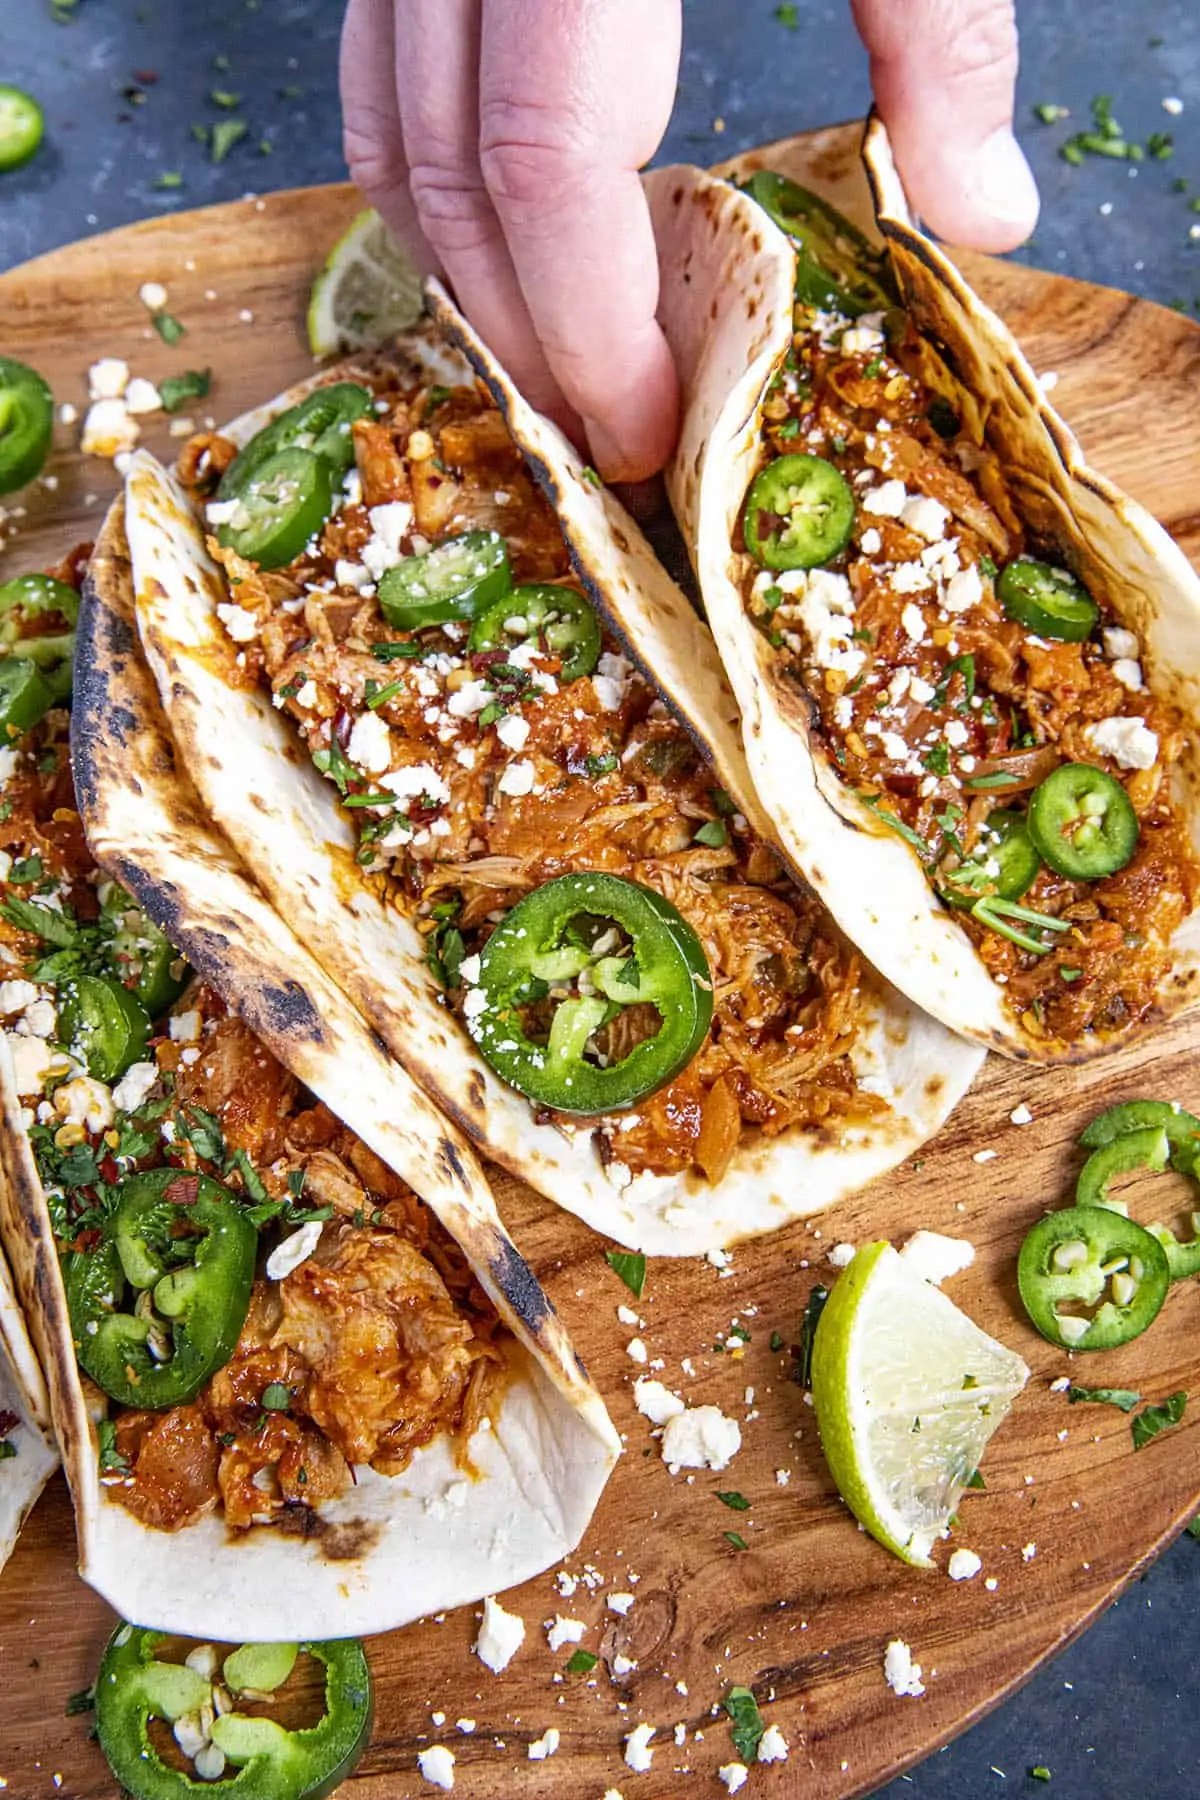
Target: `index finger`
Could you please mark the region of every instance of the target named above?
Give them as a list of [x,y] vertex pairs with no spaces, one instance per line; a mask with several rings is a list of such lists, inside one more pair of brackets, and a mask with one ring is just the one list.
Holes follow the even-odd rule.
[[612,479],[635,480],[657,471],[672,450],[677,430],[678,386],[669,350],[656,321],[658,274],[652,228],[637,170],[654,152],[665,128],[674,94],[681,31],[679,0],[490,0],[484,9],[480,85],[480,163],[543,352],[568,402],[582,416],[596,464]]

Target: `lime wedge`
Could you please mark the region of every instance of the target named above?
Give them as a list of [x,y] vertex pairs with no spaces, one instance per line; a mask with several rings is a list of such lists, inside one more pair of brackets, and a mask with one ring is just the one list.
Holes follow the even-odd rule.
[[411,261],[390,236],[375,210],[363,210],[334,247],[312,287],[307,315],[309,345],[316,358],[374,348],[416,321],[422,310],[421,277]]
[[816,1330],[812,1362],[813,1397],[823,1449],[841,1495],[868,1532],[907,1563],[929,1568],[932,1544],[944,1534],[989,1441],[1030,1375],[1021,1359],[983,1332],[938,1289],[912,1272],[889,1243],[881,1242],[861,1247],[832,1290]]

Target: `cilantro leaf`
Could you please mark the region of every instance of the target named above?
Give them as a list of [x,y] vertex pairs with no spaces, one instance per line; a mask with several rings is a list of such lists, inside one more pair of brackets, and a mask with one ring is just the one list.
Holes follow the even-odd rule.
[[588,1673],[597,1665],[598,1658],[594,1653],[582,1648],[575,1650],[565,1665],[566,1671],[571,1674]]
[[74,945],[78,932],[77,923],[72,915],[14,895],[0,905],[0,914],[20,929],[33,933],[46,942],[65,949]]
[[1071,1404],[1086,1402],[1099,1403],[1111,1405],[1128,1414],[1141,1402],[1142,1395],[1137,1391],[1109,1388],[1088,1388],[1072,1384],[1068,1391],[1068,1399]]
[[739,1511],[748,1511],[751,1504],[739,1491],[717,1491],[715,1497],[723,1504],[732,1510]]
[[1141,1449],[1162,1431],[1179,1424],[1183,1419],[1189,1395],[1185,1390],[1179,1390],[1161,1404],[1148,1406],[1130,1420],[1134,1451]]
[[646,1275],[646,1256],[641,1253],[633,1253],[615,1250],[610,1250],[605,1253],[608,1264],[624,1283],[635,1298],[641,1298],[644,1290]]
[[722,1704],[731,1722],[731,1735],[734,1747],[741,1761],[749,1767],[755,1763],[759,1746],[766,1728],[752,1690],[744,1686],[732,1686],[725,1695]]
[[211,381],[211,369],[187,370],[178,375],[165,376],[158,384],[158,390],[163,410],[169,414],[178,413],[190,400],[203,398],[208,395]]

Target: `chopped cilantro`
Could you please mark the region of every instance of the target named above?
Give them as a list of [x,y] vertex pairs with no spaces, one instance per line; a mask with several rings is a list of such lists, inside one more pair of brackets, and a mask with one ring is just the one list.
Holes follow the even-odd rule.
[[618,759],[615,754],[587,755],[584,762],[586,773],[594,779],[617,770],[618,764]]
[[1062,105],[1043,102],[1035,105],[1032,109],[1035,117],[1044,124],[1052,124],[1069,116],[1069,109]]
[[358,779],[358,773],[347,757],[337,737],[333,734],[328,748],[316,751],[312,758],[314,766],[333,780],[343,798],[348,791],[350,781]]
[[261,1408],[268,1411],[286,1411],[290,1407],[291,1395],[287,1385],[280,1381],[271,1381],[263,1390],[260,1399]]
[[932,697],[932,705],[940,707],[945,703],[953,677],[957,673],[963,681],[966,700],[968,704],[975,694],[976,676],[975,658],[973,654],[969,653],[952,658],[945,666],[940,680]]
[[607,1263],[620,1278],[635,1298],[641,1298],[644,1290],[646,1277],[646,1258],[644,1254],[613,1250],[605,1252]]
[[747,1542],[740,1533],[730,1530],[722,1534],[735,1550],[746,1551],[749,1547]]
[[380,642],[372,644],[371,651],[375,659],[386,663],[394,660],[426,658],[436,653],[434,648],[414,640],[403,642]]
[[713,819],[705,823],[694,833],[693,842],[709,847],[716,848],[724,847],[728,842],[728,830],[722,819]]
[[950,771],[949,749],[945,741],[939,741],[923,756],[923,766],[935,775],[943,777],[948,776]]
[[748,1766],[753,1766],[756,1760],[759,1746],[766,1728],[752,1690],[744,1686],[732,1686],[725,1695],[722,1704],[731,1722],[731,1734],[734,1747],[741,1761]]
[[602,486],[601,479],[595,469],[589,466],[585,466],[581,472],[581,478],[590,485],[598,489]]
[[777,427],[776,434],[780,439],[789,440],[797,436],[800,428],[799,420],[790,416]]
[[210,154],[212,163],[217,164],[223,162],[233,147],[247,134],[249,127],[242,119],[229,119],[220,121],[213,125],[210,135]]
[[1019,778],[1015,775],[1007,771],[995,771],[993,772],[968,778],[966,785],[974,789],[995,789],[1015,785]]
[[428,938],[427,965],[440,985],[449,990],[460,986],[460,967],[466,952],[465,945],[461,932],[454,925],[446,924],[438,927]]
[[163,410],[169,414],[177,413],[191,400],[204,398],[208,395],[211,381],[211,369],[188,370],[178,375],[167,376],[157,384]]
[[788,30],[795,31],[799,29],[798,5],[795,0],[784,0],[784,3],[777,5],[773,14],[774,20]]
[[364,695],[368,709],[377,710],[404,691],[405,683],[399,679],[382,686],[369,679],[365,686]]
[[1149,134],[1146,143],[1147,152],[1154,160],[1167,160],[1173,155],[1173,138],[1169,133],[1154,132]]
[[294,1169],[288,1172],[287,1181],[288,1190],[293,1200],[299,1200],[304,1191],[307,1173],[305,1169]]
[[152,324],[163,342],[170,347],[177,343],[185,334],[186,328],[176,317],[166,312],[160,312],[153,315]]
[[179,1122],[184,1134],[200,1158],[222,1166],[225,1160],[225,1146],[220,1122],[213,1113],[194,1105],[188,1105],[181,1110]]
[[577,1648],[565,1664],[566,1671],[571,1674],[579,1674],[588,1673],[597,1666],[598,1658],[594,1653],[582,1648]]
[[182,188],[183,178],[181,171],[171,170],[165,170],[158,173],[151,184],[153,188],[163,191]]
[[1200,1513],[1191,1519],[1184,1529],[1187,1535],[1195,1539],[1200,1539]]
[[1162,1431],[1179,1424],[1184,1417],[1189,1393],[1180,1389],[1161,1404],[1148,1406],[1131,1419],[1131,1432],[1134,1450],[1140,1450]]
[[751,1504],[739,1491],[717,1491],[715,1497],[725,1506],[732,1510],[741,1512],[749,1510]]
[[104,1419],[99,1422],[97,1427],[99,1467],[102,1473],[128,1473],[130,1466],[128,1459],[116,1447],[116,1427],[112,1420]]
[[241,101],[241,95],[227,90],[213,88],[209,96],[214,105],[226,110],[235,110]]
[[783,1349],[785,1341],[781,1333],[774,1331],[770,1335],[769,1346],[772,1352],[778,1352]]
[[1125,1413],[1129,1413],[1140,1403],[1142,1396],[1139,1392],[1113,1388],[1088,1388],[1072,1384],[1068,1391],[1068,1399],[1071,1404],[1086,1402],[1107,1404],[1118,1408]]
[[1069,984],[1081,978],[1083,971],[1078,968],[1060,965],[1058,972],[1061,979]]
[[259,1204],[267,1202],[269,1198],[268,1192],[261,1178],[251,1163],[246,1151],[239,1147],[230,1153],[228,1164],[231,1169],[235,1169],[240,1173],[244,1190],[250,1200]]
[[863,374],[869,378],[874,378],[883,373],[885,365],[883,358],[877,356],[871,358],[864,367]]
[[1052,1778],[1050,1769],[1044,1765],[1034,1765],[1029,1771],[1031,1778],[1039,1781],[1049,1783]]
[[986,1485],[981,1470],[977,1468],[970,1476],[965,1484],[966,1488],[970,1490],[985,1490]]
[[20,885],[31,885],[42,879],[45,873],[43,862],[37,853],[27,857],[18,859],[12,864],[9,879],[14,883]]
[[928,860],[929,848],[919,834],[882,805],[880,796],[860,793],[860,798],[886,825],[904,839],[915,850],[922,860]]
[[72,915],[19,897],[11,897],[0,904],[0,914],[19,929],[31,932],[45,942],[60,948],[69,948],[74,945],[78,934],[77,923]]
[[812,1384],[812,1357],[816,1331],[822,1313],[829,1296],[829,1290],[819,1284],[811,1292],[805,1308],[800,1331],[798,1379],[802,1387],[809,1389]]

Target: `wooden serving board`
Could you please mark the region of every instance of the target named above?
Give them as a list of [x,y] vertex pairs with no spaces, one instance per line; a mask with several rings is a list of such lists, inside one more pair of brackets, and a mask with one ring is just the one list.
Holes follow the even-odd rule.
[[[415,1770],[418,1749],[441,1740],[457,1753],[457,1792],[471,1800],[598,1800],[608,1787],[646,1799],[719,1790],[713,1772],[733,1757],[727,1726],[712,1708],[732,1682],[749,1684],[792,1745],[789,1763],[755,1770],[748,1793],[820,1800],[865,1794],[979,1717],[1085,1626],[1175,1533],[1200,1499],[1200,1412],[1134,1456],[1127,1418],[1108,1407],[1072,1407],[1049,1387],[1070,1365],[1026,1325],[1015,1290],[1015,1251],[1031,1222],[1070,1192],[1081,1125],[1114,1100],[1149,1093],[1200,1106],[1200,1021],[1083,1070],[1042,1074],[993,1060],[940,1136],[899,1172],[823,1218],[737,1250],[727,1272],[700,1261],[653,1263],[638,1312],[655,1370],[693,1403],[713,1402],[743,1421],[744,1449],[726,1473],[670,1477],[631,1398],[634,1365],[615,1309],[631,1297],[605,1263],[601,1241],[514,1182],[497,1178],[504,1216],[564,1315],[628,1445],[571,1571],[604,1578],[561,1599],[550,1572],[504,1598],[527,1621],[526,1643],[504,1675],[491,1676],[471,1654],[473,1608],[373,1641],[378,1700],[374,1742],[346,1792],[359,1800],[404,1800],[431,1793]],[[987,1455],[987,1493],[969,1496],[957,1540],[983,1556],[984,1572],[969,1584],[908,1570],[855,1529],[822,1463],[811,1412],[771,1334],[792,1345],[806,1298],[835,1242],[905,1237],[919,1225],[970,1238],[979,1260],[950,1287],[955,1301],[1027,1359],[1035,1376]],[[150,222],[65,248],[0,278],[0,351],[32,361],[83,416],[89,362],[116,353],[149,378],[210,363],[216,372],[206,413],[229,418],[309,371],[302,316],[314,268],[359,205],[350,187],[295,191]],[[1200,330],[1175,314],[1109,291],[971,256],[968,274],[1012,324],[1040,369],[1058,372],[1057,398],[1098,465],[1149,505],[1200,562],[1195,470]],[[0,1664],[6,1673],[0,1771],[19,1800],[96,1800],[115,1791],[85,1716],[65,1718],[67,1696],[89,1684],[113,1617],[74,1574],[72,1515],[60,1480],[39,1505],[0,1584]],[[95,530],[115,482],[111,469],[74,451],[79,428],[61,428],[51,490],[35,486],[0,565],[0,579],[37,567]],[[1194,1284],[1173,1294],[1156,1326],[1135,1346],[1075,1365],[1080,1379],[1137,1388],[1153,1399],[1200,1386],[1200,1313]],[[541,1626],[558,1611],[588,1622],[584,1644],[602,1657],[591,1677],[558,1677],[570,1650],[551,1655]],[[925,1697],[896,1699],[881,1675],[884,1646],[899,1635],[925,1668]],[[159,342],[136,295],[144,280],[162,281],[188,333],[173,351]],[[658,1728],[652,1773],[638,1777],[622,1764],[622,1735],[643,1720]],[[849,163],[857,126],[809,139],[814,169]],[[554,1725],[562,1737],[553,1759],[527,1761],[526,1746]],[[751,1335],[738,1357],[711,1349],[737,1319]],[[175,449],[159,414],[143,439],[164,455]],[[604,1607],[612,1590],[637,1595],[625,1619]],[[751,1508],[732,1513],[714,1495],[735,1488]],[[1035,1117],[1020,1129],[1008,1117],[1022,1101]],[[609,1673],[617,1654],[638,1665],[620,1678]]]

